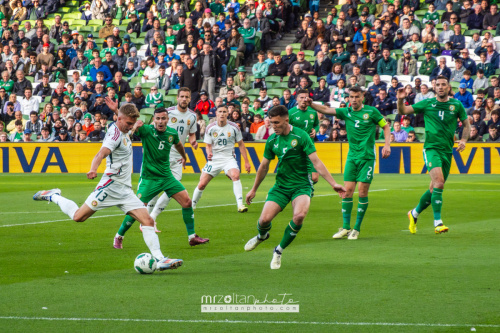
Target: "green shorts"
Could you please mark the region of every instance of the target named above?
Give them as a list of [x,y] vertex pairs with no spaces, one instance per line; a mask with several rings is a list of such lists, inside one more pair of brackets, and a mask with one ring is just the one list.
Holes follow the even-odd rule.
[[375,160],[373,159],[366,160],[358,159],[352,159],[348,158],[345,165],[344,172],[344,181],[355,182],[360,182],[367,183],[371,184],[373,177],[375,166]]
[[452,153],[448,153],[433,149],[423,149],[423,155],[426,167],[429,172],[436,167],[441,167],[444,178],[444,180],[447,180],[450,171],[452,159]]
[[308,185],[291,189],[284,188],[279,186],[275,184],[269,191],[265,201],[271,201],[276,203],[280,206],[282,210],[286,207],[288,203],[293,201],[297,197],[301,195],[306,195],[312,198],[313,194],[313,190],[312,186]]
[[170,197],[180,192],[185,190],[185,187],[177,180],[173,176],[163,179],[140,179],[137,194],[137,196],[142,202],[147,203],[157,195],[162,192],[164,192]]

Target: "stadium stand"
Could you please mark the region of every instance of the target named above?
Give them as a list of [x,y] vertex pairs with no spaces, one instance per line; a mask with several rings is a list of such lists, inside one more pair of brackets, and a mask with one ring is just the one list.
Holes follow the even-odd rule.
[[[289,0],[189,1],[110,0],[76,1],[28,0],[0,5],[1,30],[0,131],[0,141],[99,141],[115,116],[102,100],[107,96],[120,103],[133,103],[140,109],[142,121],[150,122],[155,107],[175,105],[177,89],[188,86],[192,91],[191,108],[198,113],[199,138],[203,137],[204,127],[215,118],[215,108],[224,102],[229,106],[231,119],[240,124],[249,141],[264,122],[267,110],[274,105],[295,106],[294,96],[297,89],[308,89],[315,102],[341,107],[349,104],[348,91],[353,86],[361,86],[365,91],[365,103],[376,107],[407,134],[406,142],[425,140],[424,121],[418,117],[402,118],[396,115],[396,91],[402,87],[408,92],[406,103],[411,104],[434,96],[435,76],[449,76],[452,87],[451,97],[460,100],[466,108],[475,132],[474,141],[498,139],[500,92],[499,80],[500,14],[496,3],[464,1],[442,2],[410,0],[400,1],[346,0],[339,4]],[[316,130],[318,141],[347,141],[342,121],[320,116],[321,124]],[[457,137],[461,135],[460,123],[457,128]]]

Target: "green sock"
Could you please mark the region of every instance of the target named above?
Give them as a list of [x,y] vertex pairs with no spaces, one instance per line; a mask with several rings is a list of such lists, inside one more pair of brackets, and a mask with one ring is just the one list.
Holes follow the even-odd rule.
[[344,198],[342,201],[342,208],[343,224],[343,228],[349,230],[350,228],[350,224],[351,214],[353,206],[353,199],[351,198]]
[[357,212],[356,223],[354,227],[355,230],[360,231],[360,228],[365,214],[368,207],[368,197],[359,197],[358,207]]
[[284,234],[284,235],[280,243],[280,245],[281,249],[285,249],[295,238],[297,234],[300,230],[302,226],[303,225],[296,225],[292,220],[286,228]]
[[434,216],[434,220],[441,220],[441,214],[442,202],[443,198],[442,197],[443,189],[434,188],[433,190],[431,199]]
[[194,212],[191,206],[188,208],[182,208],[182,214],[184,222],[185,223],[188,235],[190,235],[195,234],[194,225]]
[[125,234],[135,221],[135,219],[128,215],[126,215],[118,231],[118,234],[123,237]]
[[272,223],[270,223],[266,226],[261,226],[259,220],[257,223],[257,227],[259,235],[259,238],[264,239],[267,233],[271,230],[272,226]]
[[421,196],[419,203],[415,209],[418,214],[419,214],[428,207],[431,203],[431,197],[432,195],[429,189]]

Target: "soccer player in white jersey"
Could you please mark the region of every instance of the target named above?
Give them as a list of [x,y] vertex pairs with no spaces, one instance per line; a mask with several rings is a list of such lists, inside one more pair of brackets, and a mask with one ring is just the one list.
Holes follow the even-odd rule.
[[93,215],[96,211],[106,208],[117,206],[126,214],[131,216],[143,225],[143,238],[151,253],[158,262],[156,267],[160,270],[175,269],[184,262],[180,259],[170,259],[162,254],[158,237],[155,232],[154,221],[149,215],[144,205],[134,193],[131,186],[132,162],[132,143],[130,137],[130,133],[140,114],[134,104],[126,104],[119,109],[117,113],[118,117],[116,122],[109,128],[100,150],[92,161],[90,170],[87,174],[87,179],[93,179],[97,177],[97,170],[103,159],[106,158],[106,169],[97,187],[88,197],[84,204],[79,208],[76,203],[61,196],[61,189],[55,189],[37,192],[33,197],[34,200],[44,200],[56,203],[64,213],[77,222],[83,222]]
[[207,162],[202,171],[199,182],[194,191],[193,198],[193,208],[195,208],[201,197],[204,190],[210,181],[215,177],[223,170],[228,177],[233,181],[233,191],[236,198],[237,206],[240,213],[247,212],[248,208],[243,204],[242,191],[242,187],[240,179],[240,171],[234,155],[234,149],[235,143],[238,143],[240,152],[245,162],[245,169],[249,174],[250,170],[250,166],[246,150],[239,127],[234,123],[227,121],[228,114],[228,110],[226,106],[218,106],[216,113],[216,121],[208,126],[205,132],[204,142],[208,145],[206,146],[207,156]]
[[[180,142],[185,144],[187,136],[189,138],[189,142],[194,149],[199,148],[196,140],[197,122],[196,113],[188,108],[191,98],[191,91],[187,88],[182,88],[178,90],[177,101],[177,105],[173,107],[167,108],[169,119],[167,126],[175,129],[178,133]],[[148,210],[155,222],[158,216],[166,207],[171,199],[164,192],[163,194],[152,199],[148,204]],[[170,168],[175,179],[181,182],[183,166],[182,163],[182,158],[177,150],[173,148],[170,154]],[[159,232],[155,227],[156,231]]]

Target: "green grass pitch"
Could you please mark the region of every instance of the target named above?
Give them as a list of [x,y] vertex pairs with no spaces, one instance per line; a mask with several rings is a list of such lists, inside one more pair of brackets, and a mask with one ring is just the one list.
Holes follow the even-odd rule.
[[[370,202],[358,241],[334,240],[330,237],[341,225],[340,201],[322,180],[317,185],[309,214],[297,238],[284,252],[281,269],[273,272],[269,267],[273,249],[281,239],[286,225],[291,218],[291,207],[287,207],[273,222],[271,238],[252,252],[245,254],[243,247],[247,240],[256,235],[256,225],[267,191],[273,185],[274,175],[268,175],[247,214],[237,214],[230,181],[221,175],[208,186],[195,212],[196,229],[199,236],[211,238],[209,245],[190,248],[178,204],[173,202],[158,220],[163,254],[184,259],[181,269],[142,276],[133,270],[134,257],[147,250],[137,224],[133,226],[125,238],[123,251],[114,249],[111,243],[124,215],[116,208],[101,211],[83,224],[69,221],[56,205],[33,201],[32,196],[37,190],[59,187],[64,195],[81,205],[98,181],[88,181],[84,175],[5,175],[1,177],[0,244],[0,332],[172,332],[176,331],[235,332],[469,332],[473,326],[478,332],[499,332],[500,328],[499,209],[500,175],[451,175],[444,191],[443,219],[451,232],[441,235],[434,235],[431,207],[420,216],[416,236],[408,232],[407,211],[415,206],[430,180],[427,175],[376,175],[369,198]],[[300,313],[201,313],[201,295],[225,295],[234,293],[254,296],[261,299],[287,293],[300,304]],[[184,175],[183,183],[191,195],[200,175]],[[241,177],[245,194],[252,185],[254,175]],[[135,174],[133,181],[135,187],[139,178]]]

